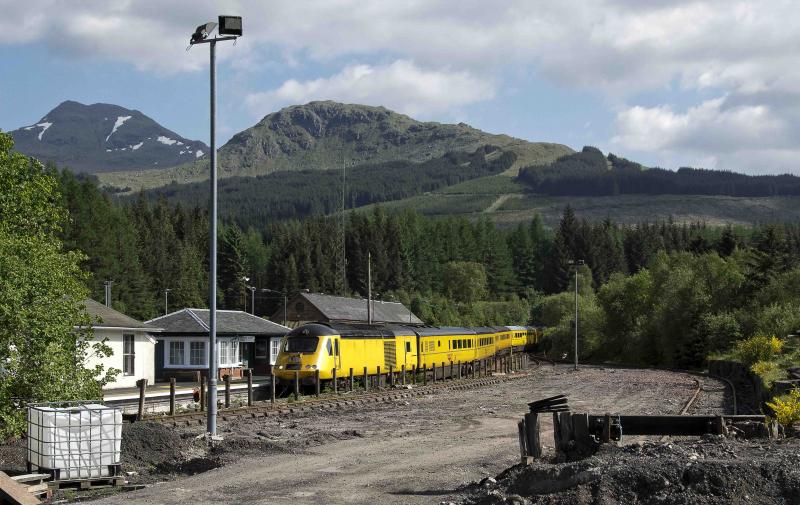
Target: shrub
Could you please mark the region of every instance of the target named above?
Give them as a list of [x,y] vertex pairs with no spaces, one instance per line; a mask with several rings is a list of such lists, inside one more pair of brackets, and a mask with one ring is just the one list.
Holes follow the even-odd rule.
[[760,361],[769,361],[782,352],[784,342],[775,336],[768,336],[764,334],[758,334],[747,339],[737,342],[732,354],[733,358],[750,367]]
[[767,405],[773,410],[775,417],[781,425],[788,426],[795,422],[800,421],[800,389],[794,389],[789,394],[774,398],[772,402],[767,402]]
[[784,368],[776,362],[768,361],[758,361],[751,366],[750,369],[753,373],[760,377],[765,386],[770,387],[776,381],[785,378]]

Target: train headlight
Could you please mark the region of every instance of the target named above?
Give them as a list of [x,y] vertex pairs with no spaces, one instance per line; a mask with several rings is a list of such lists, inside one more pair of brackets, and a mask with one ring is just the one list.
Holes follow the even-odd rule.
[[315,365],[306,365],[306,369],[316,370],[317,368],[317,366]]

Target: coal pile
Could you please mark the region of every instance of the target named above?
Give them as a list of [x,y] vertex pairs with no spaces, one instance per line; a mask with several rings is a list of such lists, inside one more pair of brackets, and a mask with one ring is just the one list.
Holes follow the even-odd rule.
[[800,504],[800,439],[735,441],[709,435],[700,441],[648,442],[620,447],[605,444],[598,454],[578,462],[555,464],[540,460],[529,466],[515,466],[502,474],[494,481],[488,480],[472,486],[463,503],[471,505],[517,504],[679,504],[683,505],[716,504]]

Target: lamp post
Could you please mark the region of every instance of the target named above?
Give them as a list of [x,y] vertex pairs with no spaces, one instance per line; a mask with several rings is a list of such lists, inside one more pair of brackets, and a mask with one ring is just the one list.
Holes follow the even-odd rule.
[[171,290],[172,289],[167,288],[164,290],[165,302],[165,315],[168,314],[168,295]]
[[582,260],[570,260],[569,264],[575,267],[575,308],[574,331],[574,369],[578,370],[578,296],[578,268],[586,263]]
[[190,47],[196,44],[208,43],[210,50],[210,171],[210,237],[209,316],[209,356],[208,379],[208,405],[207,430],[212,436],[216,435],[217,429],[216,421],[217,411],[217,374],[218,376],[216,349],[216,304],[217,256],[217,160],[215,130],[216,112],[216,62],[215,47],[217,42],[229,40],[233,40],[242,35],[242,21],[240,16],[219,16],[219,37],[213,38],[208,38],[217,26],[217,23],[210,22],[198,27],[190,39]]
[[287,293],[266,288],[262,288],[260,292],[269,292],[278,294],[282,295],[283,299],[284,313],[283,321],[283,325],[286,326],[287,320]]

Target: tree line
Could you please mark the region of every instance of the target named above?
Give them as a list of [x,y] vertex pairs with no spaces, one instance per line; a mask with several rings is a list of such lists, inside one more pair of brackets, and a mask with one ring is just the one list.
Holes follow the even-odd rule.
[[[342,170],[321,170],[281,171],[262,176],[225,178],[219,181],[219,191],[222,196],[219,211],[222,219],[245,229],[251,226],[259,226],[276,219],[291,219],[336,213],[342,207]],[[516,154],[490,146],[484,146],[471,153],[463,152],[450,152],[441,157],[418,163],[399,161],[359,165],[347,169],[345,200],[346,208],[352,208],[405,198],[449,186],[470,179],[499,173],[509,168],[515,162]],[[154,201],[162,197],[173,203],[180,203],[186,207],[206,206],[208,198],[208,183],[178,184],[174,182],[166,187],[145,191],[146,196]]]
[[533,192],[555,196],[608,196],[626,194],[721,195],[739,197],[757,197],[787,195],[800,195],[800,178],[792,175],[764,175],[754,176],[726,171],[683,167],[676,171],[659,168],[645,168],[639,164],[611,154],[605,156],[596,148],[587,146],[580,152],[564,156],[544,167],[526,167],[521,170],[518,179],[530,187]]

